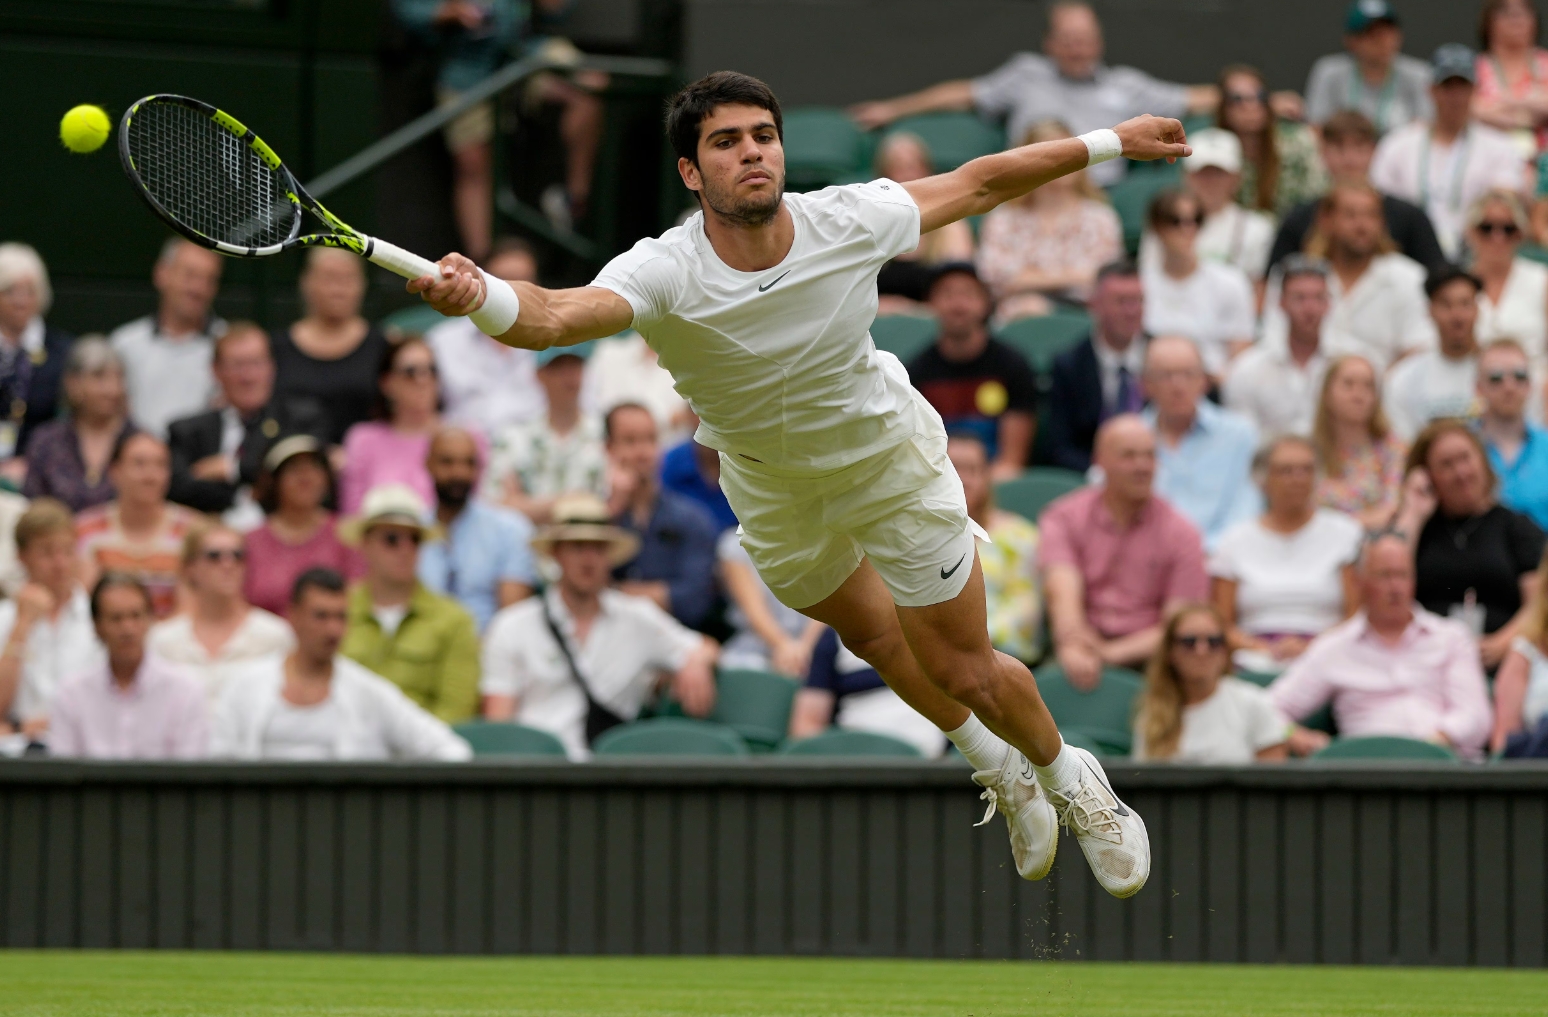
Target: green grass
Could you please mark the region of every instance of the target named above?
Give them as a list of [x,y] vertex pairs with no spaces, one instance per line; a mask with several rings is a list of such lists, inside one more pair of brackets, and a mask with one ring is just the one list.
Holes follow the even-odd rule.
[[1401,1015],[1405,1017],[1541,1015],[1548,1004],[1548,973],[1486,970],[1087,964],[1072,962],[967,962],[823,959],[572,958],[443,958],[262,954],[0,951],[0,1015],[20,1017],[149,1017],[155,1015],[258,1017],[480,1017],[705,1017],[725,1015],[756,1017],[995,1015],[1134,1017]]

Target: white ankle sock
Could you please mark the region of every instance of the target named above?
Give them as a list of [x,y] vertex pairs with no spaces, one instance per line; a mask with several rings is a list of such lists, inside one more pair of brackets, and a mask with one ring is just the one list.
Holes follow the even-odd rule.
[[976,770],[997,769],[1003,764],[1009,745],[991,731],[971,712],[967,721],[955,730],[944,733]]
[[1081,770],[1081,761],[1067,745],[1061,743],[1061,749],[1053,761],[1045,767],[1034,764],[1034,770],[1040,783],[1045,789],[1064,790],[1079,782]]

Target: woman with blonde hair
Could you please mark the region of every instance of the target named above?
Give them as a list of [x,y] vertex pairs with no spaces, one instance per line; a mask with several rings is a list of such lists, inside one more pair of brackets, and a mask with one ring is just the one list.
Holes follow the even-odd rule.
[[1348,355],[1335,359],[1326,371],[1315,414],[1312,438],[1322,474],[1317,493],[1317,504],[1354,515],[1368,531],[1385,528],[1397,507],[1402,486],[1405,446],[1392,432],[1383,411],[1375,368],[1362,356]]
[[1468,209],[1465,233],[1472,258],[1469,271],[1483,284],[1477,300],[1478,314],[1474,335],[1481,347],[1508,336],[1521,343],[1533,365],[1542,365],[1548,357],[1548,276],[1548,267],[1519,254],[1529,236],[1532,223],[1525,203],[1516,192],[1494,188],[1480,196]]
[[1290,723],[1273,705],[1264,689],[1229,674],[1230,660],[1225,621],[1211,605],[1198,603],[1183,605],[1165,623],[1161,644],[1150,662],[1133,727],[1134,758],[1212,765],[1237,765],[1260,761],[1281,761],[1287,758]]
[[[936,265],[973,260],[974,244],[972,232],[966,221],[958,221],[921,235],[919,244],[914,251],[894,258],[883,266],[877,278],[880,314],[917,313],[927,295]],[[929,147],[921,137],[908,131],[892,131],[884,137],[878,147],[873,166],[874,174],[904,184],[936,173]]]

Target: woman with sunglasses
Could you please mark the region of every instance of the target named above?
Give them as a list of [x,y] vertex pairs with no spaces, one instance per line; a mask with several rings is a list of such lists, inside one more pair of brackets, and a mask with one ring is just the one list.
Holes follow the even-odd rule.
[[1521,344],[1534,364],[1543,365],[1548,356],[1548,267],[1519,254],[1531,225],[1524,201],[1513,191],[1497,189],[1486,192],[1468,209],[1466,236],[1472,255],[1470,271],[1484,285],[1478,296],[1478,318],[1475,332],[1478,342],[1485,345],[1501,337],[1511,337]]
[[241,680],[242,671],[256,660],[288,652],[294,640],[289,625],[280,618],[248,603],[243,594],[247,554],[243,535],[218,522],[203,522],[189,531],[183,543],[180,576],[187,594],[184,611],[152,627],[146,645],[152,653],[201,678],[212,705],[230,680]]
[[1252,344],[1255,332],[1255,291],[1244,273],[1234,266],[1205,260],[1198,255],[1198,237],[1206,215],[1200,199],[1189,191],[1167,188],[1156,195],[1149,208],[1148,225],[1159,244],[1160,256],[1154,263],[1140,266],[1145,299],[1144,328],[1151,336],[1178,335],[1191,339],[1199,349],[1207,374],[1218,382],[1232,357]]
[[1382,408],[1376,371],[1369,361],[1355,354],[1335,358],[1327,368],[1315,413],[1312,436],[1321,476],[1317,492],[1317,504],[1353,515],[1368,530],[1380,530],[1388,524],[1396,508],[1404,474],[1405,444],[1393,434]]
[[1254,67],[1240,64],[1226,66],[1218,76],[1221,99],[1216,125],[1238,135],[1243,153],[1242,178],[1237,200],[1244,208],[1260,210],[1280,218],[1296,205],[1320,197],[1327,187],[1327,175],[1321,160],[1314,131],[1306,124],[1277,120],[1269,103],[1269,95],[1262,73]]
[[1210,765],[1238,765],[1261,761],[1282,761],[1287,758],[1287,742],[1291,726],[1270,701],[1265,689],[1231,675],[1225,622],[1212,606],[1194,603],[1181,608],[1167,621],[1160,646],[1149,665],[1134,724],[1133,754],[1135,758]]

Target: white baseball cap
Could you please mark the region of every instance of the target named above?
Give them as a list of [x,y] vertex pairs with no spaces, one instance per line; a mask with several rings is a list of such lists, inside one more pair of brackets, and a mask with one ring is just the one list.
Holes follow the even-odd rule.
[[1187,172],[1196,172],[1207,167],[1214,167],[1233,173],[1242,172],[1242,153],[1240,141],[1235,133],[1225,129],[1212,127],[1201,130],[1191,135],[1188,139],[1194,154],[1185,158],[1184,163]]

